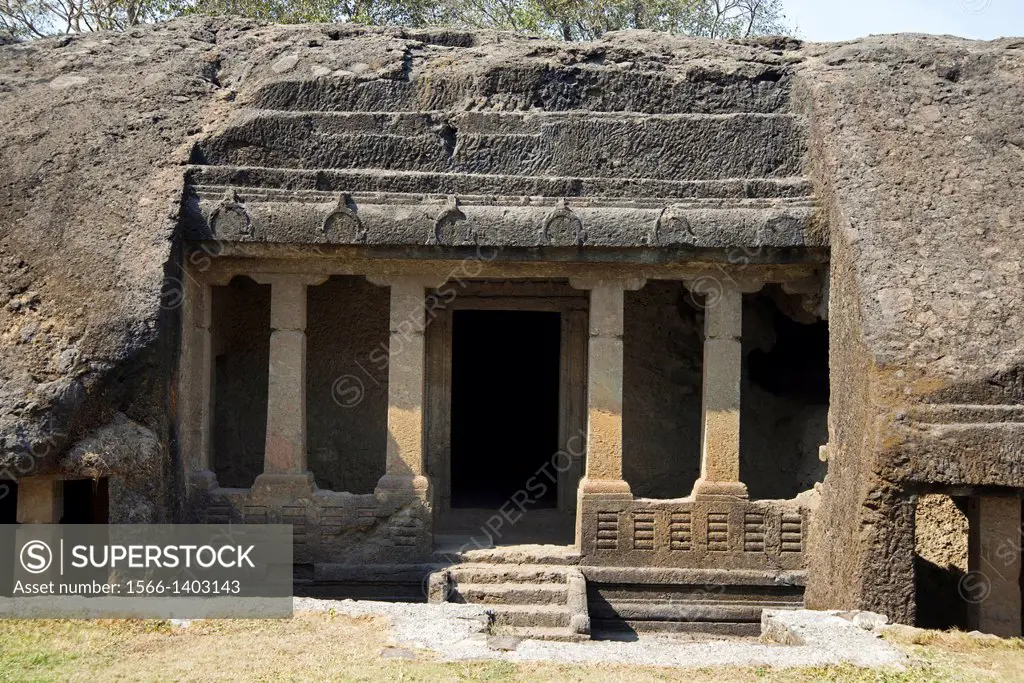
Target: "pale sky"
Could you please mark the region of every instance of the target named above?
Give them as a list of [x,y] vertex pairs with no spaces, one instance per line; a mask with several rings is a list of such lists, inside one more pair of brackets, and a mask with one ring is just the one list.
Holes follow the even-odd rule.
[[873,34],[905,32],[948,34],[977,39],[989,39],[1008,36],[1024,36],[1024,0],[782,0],[790,26],[796,24],[799,37],[812,41],[827,41],[846,40]]

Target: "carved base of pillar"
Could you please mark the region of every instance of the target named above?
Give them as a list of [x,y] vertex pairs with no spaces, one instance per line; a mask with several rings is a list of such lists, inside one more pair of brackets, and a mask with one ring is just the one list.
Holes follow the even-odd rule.
[[198,492],[205,491],[209,491],[219,487],[219,484],[215,473],[209,470],[199,470],[191,473],[189,477],[188,485],[191,490]]
[[584,519],[584,512],[587,500],[612,501],[616,500],[627,501],[633,501],[633,495],[629,483],[623,480],[605,479],[592,479],[584,477],[580,480],[577,492],[577,501],[575,527],[575,538],[574,545],[578,551],[582,546]]
[[605,498],[622,498],[632,500],[633,496],[630,486],[625,480],[618,480],[592,479],[585,477],[580,480],[578,492],[580,496],[591,496]]
[[59,524],[64,513],[63,481],[52,477],[25,477],[19,481],[19,487],[17,499],[17,522],[21,524]]
[[314,477],[310,471],[302,474],[264,473],[257,476],[252,487],[252,494],[254,498],[269,499],[292,500],[311,497],[317,489]]
[[426,476],[396,475],[386,475],[378,480],[375,490],[375,495],[382,496],[397,496],[412,497],[429,500],[431,493],[430,481]]
[[746,485],[741,482],[732,482],[710,481],[702,479],[698,479],[695,483],[692,496],[695,500],[720,499],[749,499],[749,494]]

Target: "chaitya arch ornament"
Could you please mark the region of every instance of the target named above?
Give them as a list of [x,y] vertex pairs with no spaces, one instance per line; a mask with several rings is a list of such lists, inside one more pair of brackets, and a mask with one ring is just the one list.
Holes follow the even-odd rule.
[[251,215],[236,190],[229,189],[221,201],[211,213],[209,220],[210,228],[215,237],[221,238],[225,237],[230,238],[253,237],[253,223]]
[[583,246],[586,239],[586,233],[581,219],[567,204],[563,197],[544,220],[540,234],[541,243],[553,246]]
[[350,194],[346,192],[340,195],[334,208],[325,219],[321,227],[321,232],[331,237],[331,241],[346,243],[362,243],[366,241],[367,235],[367,230],[357,212],[357,208]]
[[465,213],[461,210],[459,201],[457,197],[451,196],[441,211],[434,220],[433,233],[428,239],[428,245],[453,245],[460,241],[459,236],[459,223],[467,220]]

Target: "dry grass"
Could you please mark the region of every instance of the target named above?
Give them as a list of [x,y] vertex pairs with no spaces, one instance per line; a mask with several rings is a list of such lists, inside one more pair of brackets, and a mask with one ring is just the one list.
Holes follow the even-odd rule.
[[189,629],[177,629],[162,621],[0,621],[0,681],[139,681],[183,680],[210,681],[327,680],[338,681],[615,681],[623,683],[658,680],[724,683],[734,681],[1009,681],[1024,680],[1024,641],[986,641],[956,633],[896,631],[887,636],[914,656],[915,664],[906,671],[878,671],[848,667],[783,670],[748,668],[681,670],[649,667],[516,664],[500,661],[456,663],[439,662],[428,652],[416,652],[413,660],[382,658],[382,653],[390,649],[386,622],[380,618],[357,618],[324,614],[301,614],[290,620],[247,620],[194,622]]
[[978,681],[1024,681],[1024,639],[1002,639],[984,636],[978,637],[959,631],[939,631],[897,626],[887,630],[885,636],[888,641],[901,647],[922,666],[938,670],[948,670],[960,677],[955,680]]

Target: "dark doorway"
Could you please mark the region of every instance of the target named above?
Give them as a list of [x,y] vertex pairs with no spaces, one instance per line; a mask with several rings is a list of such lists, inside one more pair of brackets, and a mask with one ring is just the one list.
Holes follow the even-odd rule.
[[915,593],[915,627],[944,630],[951,629],[968,630],[970,589],[979,586],[979,582],[969,575],[969,543],[970,527],[968,511],[969,498],[938,493],[922,493],[916,497],[914,522],[915,540],[914,567]]
[[[536,476],[558,450],[559,400],[560,314],[548,312],[510,311],[456,311],[453,316],[451,439],[451,503],[453,508],[500,508],[518,491],[528,491],[532,508],[556,507],[557,490],[554,482],[543,474]],[[556,474],[554,467],[548,466],[552,479]]]
[[64,509],[61,524],[108,524],[108,509],[109,505],[108,484],[108,478],[102,478],[97,480],[88,479],[78,480],[65,480],[63,484],[63,497]]
[[17,482],[10,480],[0,480],[0,524],[14,524],[17,520],[17,493],[18,487]]

